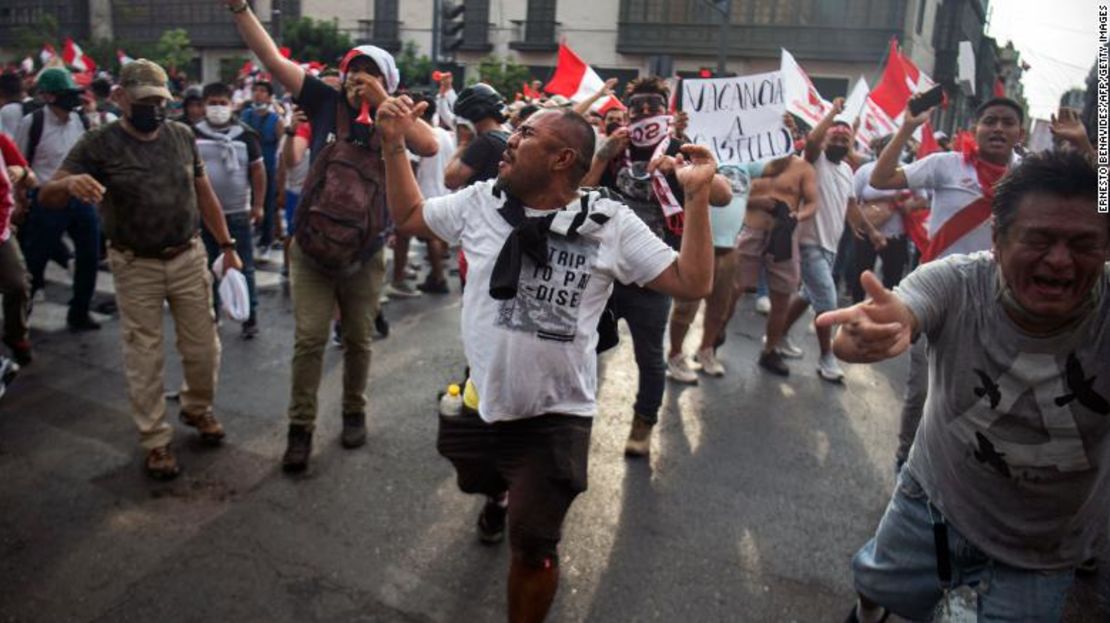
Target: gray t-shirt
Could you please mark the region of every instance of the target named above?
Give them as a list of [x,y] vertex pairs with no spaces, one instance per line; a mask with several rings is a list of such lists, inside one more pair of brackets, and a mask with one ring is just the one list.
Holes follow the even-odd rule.
[[[1106,529],[1110,505],[1110,297],[1103,295],[1091,313],[1072,329],[1050,337],[1034,337],[1020,330],[1007,315],[1000,300],[997,264],[988,252],[956,255],[924,265],[905,279],[895,292],[913,311],[928,342],[930,377],[926,409],[908,461],[908,468],[952,525],[990,557],[1020,568],[1049,570],[1073,567],[1095,554],[1095,539]],[[1110,285],[1110,269],[1105,268],[1102,292]]]

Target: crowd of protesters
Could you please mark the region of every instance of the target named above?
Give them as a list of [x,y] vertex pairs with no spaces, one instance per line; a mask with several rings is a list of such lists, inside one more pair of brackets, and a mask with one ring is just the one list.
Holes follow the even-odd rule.
[[[51,261],[73,269],[66,328],[77,333],[101,328],[92,313],[99,270],[111,270],[127,388],[149,477],[168,480],[179,474],[163,392],[163,315],[169,307],[184,372],[179,418],[213,446],[225,440],[214,411],[220,360],[218,274],[241,270],[249,308],[240,335],[249,340],[266,326],[258,308],[256,265],[280,265],[293,301],[287,447],[280,464],[290,475],[309,469],[324,353],[330,338],[343,349],[341,445],[352,450],[365,444],[372,334],[388,334],[382,300],[462,292],[462,412],[441,412],[437,449],[455,466],[461,490],[486,496],[477,524],[482,542],[510,541],[508,619],[543,621],[556,592],[562,519],[586,483],[599,354],[616,344],[619,319],[627,323],[639,378],[624,452],[632,461],[648,455],[667,383],[725,382],[733,376],[716,355],[741,298],[752,292],[767,322],[757,366],[766,373],[789,378],[805,346],[789,334],[812,306],[820,379],[845,383],[839,361],[872,362],[911,353],[896,464],[899,483],[875,535],[851,561],[859,599],[848,620],[929,619],[938,601],[959,584],[980,584],[980,620],[1057,620],[1076,569],[1088,564],[1105,535],[1110,498],[1109,268],[1110,220],[1095,211],[1094,150],[1074,111],[1063,109],[1053,121],[1054,150],[1024,154],[1024,107],[1000,96],[979,105],[970,142],[916,159],[912,136],[932,112],[906,112],[898,132],[862,146],[839,98],[811,129],[787,115],[796,153],[768,161],[723,165],[685,136],[686,114],[673,110],[672,83],[650,75],[627,83],[617,105],[597,106],[615,94],[615,79],[581,103],[539,94],[539,83],[512,102],[482,82],[457,91],[448,72],[424,89],[407,87],[390,53],[371,45],[356,46],[331,69],[308,69],[285,58],[244,0],[227,0],[233,21],[262,68],[236,84],[175,85],[159,65],[141,58],[81,89],[64,66],[0,75],[0,273],[7,357],[0,358],[0,392],[33,357],[29,321]],[[407,261],[412,240],[424,241],[430,270],[419,284]],[[704,303],[702,339],[688,357],[685,340]],[[907,232],[929,210],[927,244],[919,246]],[[459,283],[448,279],[457,258]]]

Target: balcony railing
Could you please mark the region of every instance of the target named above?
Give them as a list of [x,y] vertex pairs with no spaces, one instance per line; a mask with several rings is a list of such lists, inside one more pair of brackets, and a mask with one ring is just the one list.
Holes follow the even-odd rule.
[[[89,21],[86,1],[77,0],[63,1],[23,0],[0,0],[0,45],[15,45],[23,35],[30,36],[40,28],[46,25],[49,18],[56,22],[58,31],[76,39],[86,39],[89,33]],[[42,42],[29,42],[40,46]]]
[[[883,58],[890,37],[904,32],[905,3],[879,0],[732,0],[727,50],[728,56],[763,57],[771,58],[779,56],[781,48],[787,48],[798,58],[853,62],[878,62]],[[676,56],[712,56],[717,55],[721,17],[701,0],[621,0],[617,51],[626,54],[668,54]]]
[[166,29],[182,28],[187,31],[192,45],[203,47],[225,46],[230,47],[241,47],[242,42],[224,6],[215,2],[198,2],[194,0],[112,0],[114,36],[119,40],[143,42],[157,42]]

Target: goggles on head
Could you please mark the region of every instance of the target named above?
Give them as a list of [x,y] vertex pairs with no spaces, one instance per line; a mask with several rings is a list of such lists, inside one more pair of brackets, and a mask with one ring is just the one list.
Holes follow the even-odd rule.
[[631,96],[628,101],[629,112],[653,114],[663,112],[666,108],[666,99],[660,94],[652,93],[646,94],[635,94]]

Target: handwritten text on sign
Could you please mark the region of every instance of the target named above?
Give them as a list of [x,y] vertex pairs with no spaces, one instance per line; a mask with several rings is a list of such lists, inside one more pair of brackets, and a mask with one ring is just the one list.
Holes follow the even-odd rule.
[[682,108],[689,116],[688,133],[694,143],[704,145],[713,150],[719,163],[742,163],[780,157],[791,153],[793,141],[789,131],[782,122],[785,109],[781,72],[777,71],[747,76],[700,80],[684,80],[682,87]]

